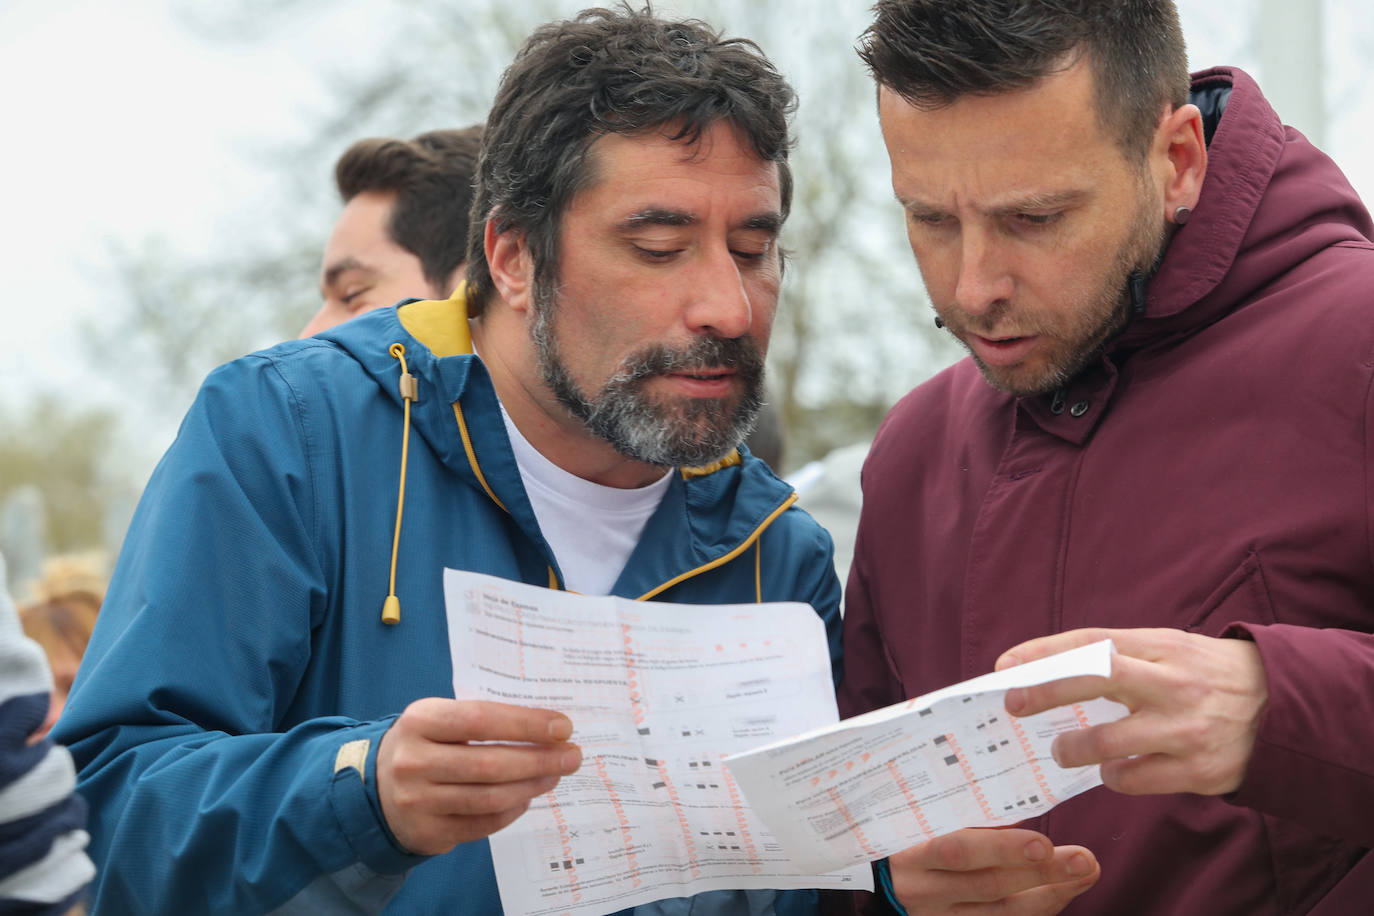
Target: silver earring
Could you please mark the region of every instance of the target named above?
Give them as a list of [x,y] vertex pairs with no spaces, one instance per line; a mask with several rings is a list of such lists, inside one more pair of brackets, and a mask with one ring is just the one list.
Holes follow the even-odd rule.
[[1173,216],[1173,220],[1177,225],[1181,226],[1185,225],[1188,221],[1192,212],[1190,207],[1185,206],[1178,206],[1174,212]]

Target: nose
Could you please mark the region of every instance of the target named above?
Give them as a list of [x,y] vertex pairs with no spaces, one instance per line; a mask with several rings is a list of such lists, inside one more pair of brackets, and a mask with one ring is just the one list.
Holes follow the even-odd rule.
[[724,245],[704,257],[700,266],[691,279],[692,288],[684,290],[689,302],[686,318],[689,329],[696,333],[704,333],[723,338],[736,338],[747,334],[753,322],[753,305],[735,256]]
[[972,315],[983,315],[996,303],[1011,298],[1014,284],[999,243],[991,234],[970,226],[962,232],[958,278],[955,293],[956,304],[965,312]]

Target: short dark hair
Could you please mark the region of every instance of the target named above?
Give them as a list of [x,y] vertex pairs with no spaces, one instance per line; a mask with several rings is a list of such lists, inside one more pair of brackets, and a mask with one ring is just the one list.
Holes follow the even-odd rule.
[[437,289],[442,289],[465,256],[474,176],[484,126],[479,124],[460,129],[433,130],[410,139],[370,138],[357,141],[340,157],[335,168],[335,181],[344,203],[365,192],[395,193],[396,197],[388,228],[392,241],[418,257],[426,280]]
[[1085,55],[1093,71],[1099,123],[1115,133],[1121,149],[1130,159],[1143,159],[1165,106],[1186,104],[1190,84],[1184,40],[1173,0],[877,0],[875,21],[861,36],[858,51],[876,81],[920,109],[945,107],[965,95],[991,95],[1025,88]]
[[538,281],[552,282],[557,275],[558,235],[562,214],[576,193],[594,180],[593,143],[606,133],[633,134],[667,126],[671,139],[695,142],[706,128],[725,119],[741,131],[761,160],[778,164],[783,218],[790,208],[791,177],[787,162],[791,141],[788,125],[796,104],[793,90],[752,41],[726,38],[699,20],[667,21],[656,18],[649,6],[637,11],[624,4],[615,10],[589,8],[570,20],[547,23],[532,34],[502,77],[488,120],[477,176],[468,251],[467,288],[470,314],[479,315],[495,291],[484,249],[483,227],[492,218],[499,232],[514,230],[524,233]]

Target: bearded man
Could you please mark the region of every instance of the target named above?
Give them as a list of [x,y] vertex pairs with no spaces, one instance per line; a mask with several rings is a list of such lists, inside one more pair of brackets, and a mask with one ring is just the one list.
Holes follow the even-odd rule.
[[852,715],[988,671],[1110,636],[1117,647],[1112,674],[1008,693],[1006,709],[1020,716],[1103,695],[1130,710],[1121,721],[1059,735],[1053,757],[1063,767],[1098,765],[1105,786],[1067,801],[1018,830],[963,830],[899,853],[879,869],[888,890],[865,903],[917,913],[1341,914],[1367,911],[1374,888],[1374,566],[1374,248],[1369,214],[1334,164],[1276,116],[1248,75],[1226,67],[1189,75],[1177,14],[1169,0],[881,0],[860,49],[878,84],[878,111],[911,246],[940,322],[971,356],[912,392],[885,419],[863,473],[864,502],[847,594],[841,713]]
[[[839,590],[827,534],[792,505],[796,494],[739,445],[755,419],[782,269],[778,236],[788,211],[791,89],[752,43],[722,38],[701,22],[669,22],[631,10],[596,10],[536,30],[504,77],[485,129],[474,200],[466,297],[401,303],[232,363],[211,375],[145,494],[59,733],[79,760],[99,866],[96,911],[180,913],[501,913],[487,838],[580,765],[570,719],[558,712],[454,699],[441,573],[448,566],[576,592],[696,604],[807,601],[824,620],[837,656]],[[816,891],[722,891],[638,907],[636,913],[813,913]]]

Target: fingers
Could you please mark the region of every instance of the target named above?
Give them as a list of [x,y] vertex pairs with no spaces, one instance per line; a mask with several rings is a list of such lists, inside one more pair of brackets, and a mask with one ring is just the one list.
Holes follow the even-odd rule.
[[518,781],[548,776],[568,775],[577,770],[581,763],[581,749],[571,742],[548,745],[464,744],[448,744],[423,740],[407,743],[398,749],[392,760],[393,766],[405,775],[424,778],[437,784],[487,784]]
[[405,822],[404,828],[399,830],[388,821],[397,840],[405,850],[418,855],[438,855],[448,852],[458,844],[484,838],[509,825],[525,813],[529,805],[529,800],[517,806],[494,814],[443,816],[425,812]]
[[1013,647],[1002,654],[995,663],[994,669],[999,670],[1025,663],[1115,636],[1119,631],[1097,628],[1083,628],[1030,640]]
[[559,781],[558,777],[540,777],[533,779],[494,784],[466,784],[436,785],[402,780],[394,783],[387,797],[391,807],[408,820],[420,817],[461,817],[476,818],[499,815],[518,809],[523,811],[533,799],[553,790]]
[[[1175,630],[1080,630],[1058,635],[1078,641],[1081,633],[1093,635],[1082,644],[1110,637],[1118,647],[1112,657],[1112,670],[1109,678],[1093,677],[1067,678],[1038,685],[1007,691],[1006,711],[1018,716],[1027,716],[1057,707],[1101,697],[1120,702],[1131,710],[1199,701],[1207,686],[1195,665],[1178,662],[1196,655],[1198,640],[1221,642]],[[1003,655],[998,664],[1010,657],[1017,657],[1027,646],[1038,650],[1058,636],[1023,644]]]
[[1052,749],[1056,762],[1067,768],[1101,763],[1104,784],[1130,794],[1185,792],[1212,795],[1234,792],[1243,781],[1252,754],[1260,717],[1267,702],[1267,679],[1257,646],[1245,640],[1207,637],[1178,630],[1079,630],[1021,644],[1004,655],[999,664],[1011,659],[1022,660],[1109,636],[1117,646],[1110,678],[1070,678],[1006,692],[1005,707],[1011,715],[1027,716],[1101,696],[1125,705],[1131,713],[1118,721],[1063,733],[1056,738]]
[[1188,635],[1179,630],[1167,628],[1110,629],[1105,628],[1082,628],[1027,641],[1009,649],[1000,656],[995,665],[996,671],[1106,639],[1111,639],[1118,653],[1147,661],[1155,661],[1166,655],[1177,642],[1179,637]]
[[1101,870],[1091,852],[1079,846],[1054,847],[1042,834],[1020,829],[1001,830],[965,829],[899,853],[889,859],[895,894],[910,912],[933,913],[965,910],[969,904],[999,903],[998,912],[1025,914],[1054,913],[1096,882]]
[[1130,706],[1122,695],[1121,682],[1117,677],[1119,670],[1114,658],[1112,678],[1089,676],[1066,678],[1028,687],[1012,688],[1005,694],[1004,705],[1008,713],[1017,716],[1029,716],[1051,709],[1100,697],[1106,697]]
[[572,734],[572,721],[559,712],[484,701],[425,698],[410,704],[401,717],[423,737],[436,742],[496,741],[542,743],[566,741]]
[[484,837],[517,819],[536,796],[552,791],[561,776],[575,772],[581,764],[581,749],[565,740],[572,732],[572,722],[562,714],[495,703],[429,698],[412,703],[382,737],[377,756],[377,789],[384,819],[399,843],[410,852],[429,855],[445,852],[457,844]]

